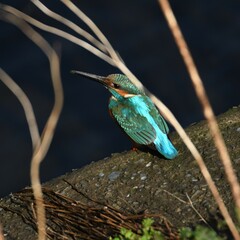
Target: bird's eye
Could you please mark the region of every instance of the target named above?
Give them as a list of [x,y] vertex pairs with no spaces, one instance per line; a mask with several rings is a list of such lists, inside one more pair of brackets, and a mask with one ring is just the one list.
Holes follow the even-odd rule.
[[120,87],[121,86],[115,83],[112,83],[112,87],[116,89],[119,89]]

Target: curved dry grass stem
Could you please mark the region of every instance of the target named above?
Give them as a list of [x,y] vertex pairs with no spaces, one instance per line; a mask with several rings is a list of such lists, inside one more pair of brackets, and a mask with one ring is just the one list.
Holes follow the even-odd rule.
[[48,56],[48,57],[50,65],[51,75],[53,86],[55,98],[54,105],[50,115],[44,129],[42,136],[42,141],[41,146],[39,150],[36,154],[40,154],[39,151],[42,151],[41,156],[42,154],[42,158],[44,158],[50,146],[55,130],[63,105],[64,96],[63,93],[63,89],[61,81],[60,68],[60,63],[59,58],[56,52],[48,45],[49,49],[50,50],[44,53]]
[[0,226],[0,240],[4,240],[4,236],[1,224]]
[[109,54],[114,61],[119,60],[118,54],[117,54],[108,40],[105,36],[93,21],[84,13],[78,8],[69,0],[59,0],[64,4],[74,13],[91,29],[103,44],[106,48]]
[[24,20],[30,24],[38,28],[56,35],[66,39],[80,46],[105,61],[111,65],[115,66],[114,61],[108,56],[104,53],[99,50],[95,47],[88,43],[68,33],[43,23],[23,13],[15,8],[12,7],[8,5],[2,4],[0,2],[0,8],[5,11],[10,13]]
[[[33,154],[31,162],[31,182],[35,199],[36,204],[37,216],[38,238],[40,240],[45,240],[46,238],[46,227],[45,229],[46,223],[45,210],[43,200],[43,195],[42,193],[39,172],[40,159],[36,158],[35,157],[35,153],[36,149],[38,149],[40,145],[38,143],[33,150]],[[22,20],[16,18],[11,15],[5,13],[3,17],[4,17],[4,19],[20,28],[27,36],[29,35],[29,31],[30,27],[25,24]],[[19,97],[19,93],[21,94],[21,101],[19,101],[23,104],[24,108],[24,111],[26,108],[27,112],[26,117],[30,115],[31,108],[29,108],[29,104],[23,96],[19,89],[16,89],[16,87],[10,80],[11,85],[10,86],[12,91],[14,86],[15,93],[14,91],[15,97]],[[9,77],[7,80],[10,81]],[[22,99],[24,99],[24,101],[22,101]],[[35,143],[32,144],[35,145]],[[30,129],[30,124],[29,127]],[[39,142],[41,145],[40,141]]]
[[[8,5],[2,4],[0,4],[0,8],[7,12],[8,12],[16,16],[25,20],[25,21],[38,28],[64,38],[84,48],[85,49],[98,57],[113,66],[117,67],[133,81],[136,86],[142,89],[145,89],[143,85],[127,67],[115,51],[116,60],[111,58],[88,43],[84,41],[79,39],[72,35],[56,28],[45,24],[31,17],[12,7]],[[115,50],[113,49],[108,51],[110,51],[110,52]],[[93,29],[96,35],[96,33],[94,29],[93,27]],[[84,19],[79,18],[82,20]]]
[[[232,166],[231,160],[229,155],[224,141],[220,131],[214,114],[206,93],[201,79],[197,69],[190,52],[179,27],[168,0],[159,0],[159,3],[162,9],[169,26],[173,35],[177,45],[182,56],[188,71],[198,98],[203,108],[204,115],[208,122],[209,127],[215,144],[217,148],[224,167],[227,178],[230,184],[233,196],[235,201],[236,206],[240,211],[240,187],[235,173]],[[239,234],[235,226],[231,226],[231,230],[236,240],[240,238]],[[220,199],[216,199],[218,203],[223,201]]]
[[[54,106],[46,124],[42,135],[40,144],[36,146],[34,150],[32,159],[31,164],[31,180],[33,191],[34,196],[36,203],[37,218],[38,232],[38,239],[42,240],[46,239],[46,217],[41,186],[39,173],[40,165],[48,150],[51,143],[52,139],[61,111],[63,104],[63,91],[60,74],[60,64],[59,59],[56,53],[44,38],[34,30],[25,22],[21,19],[19,19],[12,15],[5,13],[4,18],[8,21],[20,28],[24,34],[38,46],[45,54],[48,58],[50,65],[51,74],[53,85],[54,90],[55,98]],[[25,108],[29,111],[29,102],[26,106],[26,99],[23,103]],[[14,85],[15,89],[17,87]]]
[[34,4],[45,14],[54,19],[58,21],[67,26],[74,31],[79,34],[79,35],[84,37],[100,50],[106,53],[107,53],[106,48],[103,44],[86,31],[71,21],[54,12],[48,8],[38,0],[31,0],[33,4]]
[[24,110],[29,129],[33,147],[34,150],[39,144],[40,142],[40,136],[36,120],[32,105],[29,99],[25,93],[10,76],[1,68],[0,69],[0,79],[12,92],[17,98],[21,104]]
[[205,224],[209,226],[207,227],[210,227],[211,229],[211,227],[207,221],[206,220],[195,207],[193,204],[192,200],[191,199],[187,193],[186,192],[187,199],[188,197],[189,204],[192,208],[194,211]]

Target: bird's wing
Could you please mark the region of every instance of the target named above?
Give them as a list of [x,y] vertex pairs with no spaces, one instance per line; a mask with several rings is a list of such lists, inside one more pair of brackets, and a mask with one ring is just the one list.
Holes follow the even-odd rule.
[[150,113],[153,117],[154,115],[154,119],[156,123],[160,129],[163,133],[167,134],[169,133],[169,129],[167,124],[163,117],[160,114],[156,107],[154,105],[154,109],[151,109]]
[[145,97],[145,101],[148,101],[148,105],[150,106],[150,112],[149,112],[150,114],[154,119],[156,123],[160,129],[163,133],[167,134],[169,133],[169,129],[166,122],[155,105],[153,103],[146,95]]
[[124,115],[119,112],[119,109],[110,109],[111,113],[118,123],[122,128],[128,135],[129,137],[137,143],[143,145],[148,145],[152,143],[156,138],[156,133],[154,129],[150,123],[149,123],[145,117],[135,113],[134,111],[129,114]]

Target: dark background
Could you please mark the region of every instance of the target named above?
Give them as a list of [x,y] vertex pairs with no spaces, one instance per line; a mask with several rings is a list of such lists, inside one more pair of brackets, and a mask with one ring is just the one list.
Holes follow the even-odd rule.
[[[97,24],[123,58],[126,64],[148,89],[158,96],[173,112],[183,126],[187,126],[192,123],[203,119],[202,112],[191,85],[189,77],[158,4],[156,0],[111,1],[107,0],[79,1],[80,8]],[[109,94],[103,87],[93,82],[74,76],[69,73],[72,68],[101,75],[107,75],[118,71],[93,55],[77,46],[56,36],[40,31],[47,40],[58,49],[61,55],[62,77],[65,93],[65,99],[64,108],[50,150],[41,167],[41,178],[43,182],[74,169],[108,156],[112,153],[127,150],[132,146],[129,141],[110,118],[107,109]],[[181,1],[173,0],[171,4],[194,57],[216,115],[239,103],[240,83],[239,77],[240,59],[240,4],[238,0],[233,1],[217,0],[209,1],[205,0]],[[42,130],[53,105],[53,95],[48,62],[44,54],[15,27],[8,23],[0,21],[0,66],[22,87],[29,97],[33,105],[40,129]],[[30,184],[29,173],[31,154],[31,143],[27,125],[21,105],[12,93],[0,81],[0,197],[18,190]],[[48,23],[58,24],[43,15],[28,1],[19,1],[4,1],[31,15]],[[83,24],[60,3],[54,1],[48,6],[67,17],[86,29]]]

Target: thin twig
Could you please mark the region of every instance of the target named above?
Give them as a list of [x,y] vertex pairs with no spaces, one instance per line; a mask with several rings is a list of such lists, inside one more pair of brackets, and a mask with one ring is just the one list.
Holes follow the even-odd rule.
[[170,192],[164,189],[162,191],[166,192],[168,194],[179,201],[187,205],[190,205],[192,208],[201,219],[206,225],[210,226],[208,223],[194,206],[192,201],[188,194],[186,192],[186,195],[188,199],[189,202],[187,202],[178,197]]
[[108,56],[99,50],[95,47],[85,41],[82,40],[68,33],[51,26],[48,25],[41,22],[14,8],[8,5],[2,4],[0,2],[0,8],[7,12],[11,13],[16,16],[25,20],[25,21],[38,28],[56,35],[66,39],[80,46],[95,55],[101,59],[114,66],[115,65],[113,60]]
[[40,136],[39,131],[36,120],[32,105],[29,99],[22,89],[18,86],[16,82],[2,69],[0,67],[0,79],[12,92],[17,98],[21,104],[24,110],[24,111],[28,125],[33,146],[32,146],[34,150],[39,144],[40,142]]
[[179,201],[185,204],[187,204],[187,202],[178,197],[170,192],[164,189],[161,190],[165,192],[168,194]]
[[1,224],[0,226],[0,240],[4,240],[4,236]]
[[[193,84],[195,90],[199,100],[202,105],[204,115],[208,122],[211,133],[214,141],[217,148],[225,170],[226,175],[231,187],[236,206],[240,211],[240,187],[235,173],[233,169],[231,161],[225,144],[221,134],[215,117],[211,106],[204,88],[202,81],[200,77],[193,59],[182,34],[179,26],[169,3],[168,0],[158,0],[173,35],[180,52],[182,56],[188,71]],[[205,178],[224,217],[235,239],[240,239],[239,234],[220,196],[212,180],[206,178],[207,176],[204,169],[202,161],[199,161],[199,166],[202,172],[206,176]]]
[[74,31],[79,34],[79,35],[84,37],[99,49],[104,52],[106,53],[106,47],[99,41],[86,31],[78,26],[78,25],[58,14],[54,12],[48,8],[38,0],[31,0],[33,4],[34,4],[45,14],[54,19],[58,21],[67,26]]
[[192,201],[188,194],[186,192],[186,195],[189,201],[189,203],[192,208],[195,212],[206,225],[210,226],[208,223],[199,212],[194,206]]
[[105,36],[93,21],[84,13],[78,8],[72,2],[68,0],[62,0],[60,1],[64,4],[74,13],[91,29],[103,44],[106,48],[109,54],[113,60],[117,60],[119,59],[118,54],[117,54],[108,40]]

